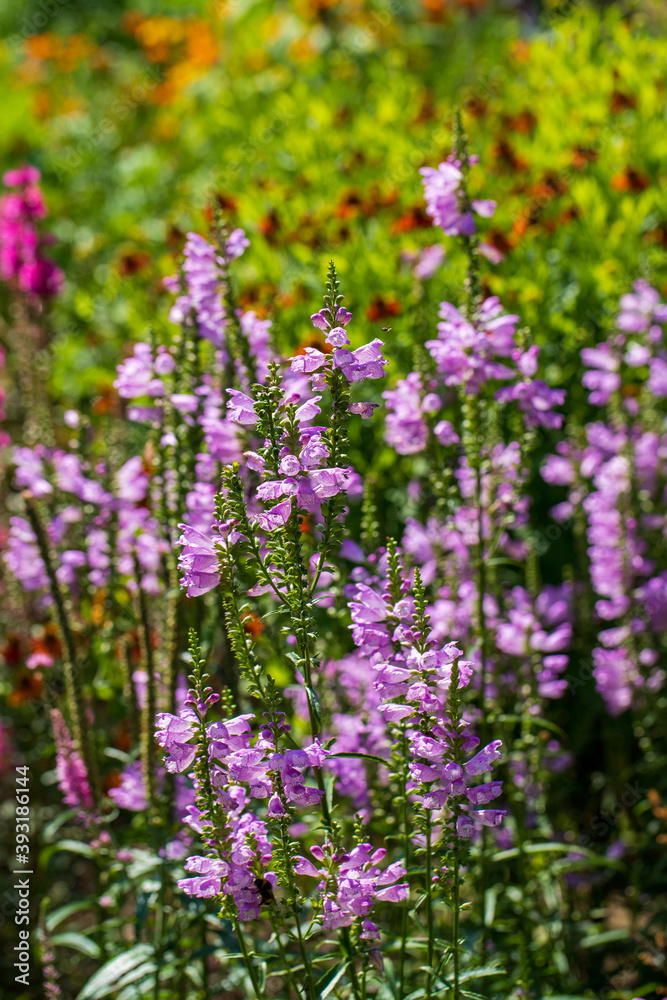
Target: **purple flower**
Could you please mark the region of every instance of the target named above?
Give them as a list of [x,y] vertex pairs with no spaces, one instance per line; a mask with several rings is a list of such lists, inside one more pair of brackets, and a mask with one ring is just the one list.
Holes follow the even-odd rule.
[[647,385],[651,394],[657,398],[667,398],[667,361],[659,357],[651,358],[649,365],[650,371]]
[[158,743],[168,754],[164,767],[170,774],[183,773],[191,767],[197,752],[197,746],[189,742],[194,735],[195,714],[190,710],[182,710],[181,716],[175,716],[168,713],[157,713],[157,729],[155,735]]
[[415,278],[421,281],[425,280],[432,276],[435,272],[442,264],[445,256],[445,249],[439,244],[435,244],[424,248],[420,251],[414,264],[412,272]]
[[382,394],[387,404],[387,410],[385,440],[400,454],[414,454],[425,450],[428,438],[428,426],[424,419],[423,398],[423,388],[420,374],[413,372],[408,375],[406,379],[399,380],[395,389],[386,391]]
[[314,326],[324,331],[330,330],[336,327],[344,327],[348,325],[352,318],[352,313],[342,306],[338,306],[336,313],[333,317],[329,310],[325,308],[310,316]]
[[383,343],[379,339],[375,339],[369,343],[353,351],[342,348],[335,350],[333,354],[333,362],[334,366],[341,369],[348,380],[354,383],[363,381],[368,378],[376,379],[385,376],[385,368],[388,363],[382,356]]
[[225,257],[230,261],[235,259],[241,256],[246,248],[251,245],[242,228],[236,228],[231,233],[225,244]]
[[117,366],[117,376],[114,382],[114,386],[122,398],[129,399],[134,399],[144,396],[159,397],[165,395],[165,389],[161,380],[155,376],[152,351],[150,345],[146,343],[137,343],[134,347],[133,355]]
[[37,222],[46,215],[46,209],[38,183],[41,175],[35,167],[28,166],[4,173],[3,180],[7,186],[23,189],[4,194],[0,199],[0,278],[5,281],[15,281],[21,291],[46,299],[59,294],[63,283],[63,273],[53,262],[43,256],[43,246],[56,240],[50,235],[41,239],[37,227]]
[[188,895],[200,898],[211,898],[222,894],[222,880],[229,875],[230,867],[225,861],[199,856],[192,856],[187,858],[184,867],[186,871],[196,873],[197,877],[178,880],[177,887]]
[[597,689],[602,696],[609,712],[613,716],[617,716],[631,706],[634,689],[638,686],[639,678],[637,668],[631,661],[626,651],[622,648],[609,649],[595,648],[593,652],[593,661],[594,665],[593,674]]
[[52,709],[50,714],[56,749],[56,774],[65,805],[88,810],[92,808],[93,802],[87,773],[83,760],[76,750],[68,729],[61,712],[56,709]]
[[258,418],[254,408],[254,401],[244,393],[240,391],[232,389],[226,389],[227,393],[231,398],[228,407],[228,415],[229,419],[241,424],[251,426],[257,423]]
[[326,342],[335,348],[341,348],[347,346],[350,342],[344,327],[335,327],[329,331],[325,339]]
[[562,486],[571,484],[575,478],[575,472],[571,460],[567,458],[556,455],[549,455],[541,469],[542,478],[549,484]]
[[123,770],[121,777],[121,783],[118,787],[110,788],[109,795],[119,807],[135,812],[143,812],[149,807],[148,799],[140,761],[134,761]]
[[12,574],[21,584],[24,589],[28,591],[44,590],[48,585],[48,576],[38,548],[37,541],[30,525],[24,518],[14,516],[9,519],[10,525],[6,551],[3,556],[5,563]]
[[610,345],[604,343],[595,348],[586,348],[581,351],[582,360],[590,369],[583,374],[582,383],[585,388],[592,390],[589,396],[589,402],[595,405],[606,405],[612,395],[620,388],[621,378],[618,373],[619,363],[618,359],[613,353]]
[[516,348],[514,337],[518,316],[504,314],[498,297],[490,297],[483,302],[475,324],[471,323],[452,305],[446,302],[441,303],[440,310],[441,321],[438,325],[438,339],[425,342],[426,346],[437,364],[438,371],[445,376],[445,385],[465,385],[468,392],[477,393],[484,383],[492,379],[510,379],[514,374],[511,368],[498,362],[496,358],[510,358]]
[[484,773],[492,768],[495,761],[502,758],[502,753],[499,751],[502,746],[502,741],[496,739],[486,746],[467,762],[464,768],[467,775],[476,775]]
[[179,542],[182,548],[179,558],[179,567],[183,574],[180,581],[182,586],[186,587],[188,596],[195,597],[203,595],[216,587],[220,583],[219,555],[213,535],[205,533],[187,525],[180,524],[179,528],[182,532]]
[[445,234],[451,236],[472,236],[476,230],[471,211],[461,209],[463,176],[460,169],[452,161],[440,162],[437,168],[424,167],[421,171],[428,214],[432,217],[434,224],[442,228]]
[[264,512],[255,516],[255,520],[261,529],[267,532],[272,532],[286,525],[292,511],[292,505],[291,500],[287,499]]
[[36,497],[43,497],[53,492],[53,487],[46,478],[42,459],[33,449],[25,447],[14,447],[12,455],[15,466],[15,476],[18,487],[26,488]]
[[348,410],[354,414],[360,415],[362,419],[368,419],[372,417],[373,411],[377,408],[379,404],[370,402],[357,402],[349,405]]
[[290,367],[292,372],[310,374],[320,370],[324,365],[329,363],[329,356],[320,351],[315,348],[307,347],[302,355],[298,355],[292,358],[290,362]]
[[[406,883],[397,884],[407,871],[397,862],[382,870],[378,864],[386,856],[386,850],[382,848],[374,849],[372,844],[360,844],[350,852],[342,855],[332,853],[331,845],[326,844],[327,852],[318,847],[311,848],[311,853],[322,863],[330,856],[330,862],[318,869],[310,860],[301,856],[296,858],[295,873],[320,879],[320,889],[323,899],[323,929],[330,930],[352,925],[356,918],[362,917],[367,920],[376,902],[404,902],[408,897],[410,886]],[[375,925],[369,921],[368,933],[374,938],[376,930]]]

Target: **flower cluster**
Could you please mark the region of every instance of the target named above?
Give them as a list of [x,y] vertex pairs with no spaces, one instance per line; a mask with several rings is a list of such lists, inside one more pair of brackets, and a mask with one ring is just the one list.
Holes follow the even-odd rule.
[[36,224],[46,216],[46,208],[39,186],[40,172],[31,165],[4,173],[3,183],[14,190],[0,197],[0,278],[5,281],[15,281],[21,291],[40,298],[53,297],[61,291],[64,274],[53,262],[43,255],[44,244],[54,242],[53,237],[40,237]]
[[342,854],[335,851],[329,842],[322,847],[318,845],[311,848],[310,853],[321,864],[320,868],[304,856],[296,856],[295,873],[319,879],[317,890],[322,911],[322,925],[324,930],[332,930],[352,925],[357,920],[361,925],[361,940],[380,940],[380,933],[377,926],[369,917],[378,902],[402,902],[408,899],[409,883],[398,883],[406,874],[405,868],[397,861],[383,869],[378,866],[388,852],[383,848],[375,848],[369,843],[360,844],[347,853]]
[[598,622],[598,645],[592,650],[594,681],[611,714],[616,715],[628,709],[639,692],[661,688],[665,675],[658,665],[657,641],[665,628],[662,611],[664,579],[657,571],[649,545],[664,532],[664,519],[660,514],[643,510],[637,502],[640,494],[654,502],[664,499],[660,479],[667,441],[659,415],[641,404],[645,393],[656,399],[664,398],[660,390],[660,366],[665,364],[663,324],[667,321],[667,310],[656,291],[643,281],[636,282],[633,293],[622,297],[615,331],[609,340],[580,352],[587,369],[582,382],[590,392],[589,403],[608,412],[585,426],[585,442],[562,441],[544,463],[542,475],[549,484],[567,486],[570,495],[551,512],[562,522],[573,518],[580,509],[585,519],[591,587],[596,596],[595,611]]

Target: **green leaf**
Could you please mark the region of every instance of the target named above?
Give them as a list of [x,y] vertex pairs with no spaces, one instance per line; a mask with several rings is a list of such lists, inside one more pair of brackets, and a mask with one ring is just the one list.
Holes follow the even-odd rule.
[[87,857],[94,857],[94,850],[85,842],[69,839],[65,839],[57,842],[54,846],[54,850],[57,851],[61,850],[77,854],[77,853]]
[[544,843],[528,844],[521,849],[517,847],[499,852],[491,856],[491,861],[500,861],[520,856],[522,854],[535,854],[559,852],[583,854],[587,859],[597,863],[609,863],[609,859],[605,859],[586,848],[580,846],[575,843],[569,844],[557,842],[546,842]]
[[113,958],[102,966],[88,981],[77,996],[77,1000],[100,1000],[132,981],[127,977],[143,975],[146,960],[153,956],[153,948],[149,945],[141,943]]
[[[149,977],[154,981],[154,974],[158,974],[158,966],[152,961],[143,963],[123,976],[121,980],[117,983],[115,988],[122,989]],[[164,966],[160,966],[160,971],[164,970]]]
[[487,966],[476,969],[464,971],[459,977],[459,982],[466,982],[481,978],[500,975],[504,974],[505,970],[497,966]]
[[129,763],[131,759],[129,754],[114,747],[108,747],[103,750],[104,755],[111,758],[119,761],[125,765]]
[[77,815],[77,810],[71,809],[60,814],[46,825],[42,832],[41,839],[44,844],[50,844],[61,826]]
[[316,722],[318,733],[321,727],[321,713],[319,700],[315,689],[310,685],[306,685],[306,691],[308,702],[315,724]]
[[332,968],[315,984],[317,1000],[324,1000],[331,993],[345,973],[349,965],[349,961],[345,960]]
[[331,758],[355,758],[368,761],[372,761],[383,765],[388,766],[389,762],[386,760],[378,756],[356,752],[350,752],[340,751],[342,752],[337,752],[330,755]]
[[45,921],[46,930],[51,933],[64,921],[74,914],[91,908],[93,904],[87,901],[78,901],[63,906],[47,914]]
[[51,940],[53,945],[57,947],[68,947],[80,952],[92,958],[99,958],[101,954],[98,944],[89,937],[77,932],[66,932],[54,936]]
[[263,994],[266,986],[267,974],[267,965],[266,961],[263,961],[258,964],[257,968],[258,974],[258,981],[259,991]]
[[579,946],[583,948],[591,948],[616,941],[620,941],[629,939],[631,935],[628,929],[624,928],[619,928],[585,936],[579,943]]
[[525,725],[535,725],[553,732],[563,738],[567,738],[567,735],[563,729],[549,720],[532,716],[521,716],[514,714],[502,714],[497,717],[497,721],[502,722],[521,723]]

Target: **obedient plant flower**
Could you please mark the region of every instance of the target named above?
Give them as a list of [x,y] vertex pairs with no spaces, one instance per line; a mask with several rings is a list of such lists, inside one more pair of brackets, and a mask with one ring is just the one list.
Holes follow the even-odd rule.
[[[441,227],[447,236],[472,236],[476,230],[473,212],[485,218],[490,217],[495,212],[496,202],[488,200],[474,200],[470,202],[464,194],[462,164],[453,153],[447,160],[439,164],[437,168],[424,167],[419,171],[422,175],[428,214],[433,218],[434,225]],[[469,158],[469,164],[476,162],[474,158]]]
[[[183,277],[185,284],[184,294],[180,294],[181,288],[178,275],[163,279],[166,288],[179,295],[170,312],[170,319],[173,323],[189,325],[195,323],[198,334],[219,349],[223,349],[225,345],[225,330],[228,321],[221,294],[221,285],[225,277],[226,261],[213,246],[196,233],[189,232],[184,251]],[[232,243],[233,251],[240,247],[242,240],[237,238]]]
[[557,455],[549,456],[541,473],[548,482],[568,487],[568,499],[551,513],[563,521],[581,511],[585,519],[590,579],[594,593],[599,645],[592,651],[593,677],[611,715],[616,715],[630,708],[642,690],[657,690],[665,680],[652,642],[647,634],[646,623],[655,628],[656,638],[665,630],[659,615],[654,618],[646,601],[650,594],[661,592],[661,581],[655,576],[647,539],[652,531],[663,528],[663,518],[638,511],[636,500],[639,489],[647,499],[658,496],[662,454],[663,429],[641,404],[642,394],[648,391],[654,399],[662,396],[651,380],[659,379],[664,347],[662,326],[667,320],[667,309],[654,289],[641,280],[635,284],[633,293],[622,297],[616,332],[595,347],[582,350],[581,357],[587,368],[582,381],[590,391],[589,403],[608,410],[601,418],[586,425],[584,442],[560,442]]
[[87,811],[92,809],[93,804],[88,775],[83,760],[74,745],[68,728],[61,713],[58,709],[52,709],[51,714],[51,721],[56,748],[56,774],[65,805]]
[[323,847],[317,846],[311,848],[311,853],[321,867],[302,856],[297,856],[294,870],[297,874],[319,879],[317,902],[322,908],[322,929],[329,930],[351,926],[355,921],[361,924],[361,940],[379,940],[380,934],[377,926],[369,917],[378,902],[402,902],[408,899],[409,885],[398,881],[406,875],[405,869],[398,861],[382,869],[378,866],[388,852],[383,848],[374,849],[371,843],[360,844],[348,853],[341,854],[336,852],[329,841]]
[[3,195],[0,199],[0,278],[5,281],[15,281],[21,291],[45,299],[59,294],[64,278],[62,271],[51,261],[43,255],[43,245],[55,242],[52,236],[41,238],[36,224],[48,214],[39,188],[40,172],[30,165],[16,170],[9,171],[2,176],[6,187],[19,189]]
[[141,812],[147,810],[149,806],[146,784],[143,778],[140,760],[136,761],[124,769],[118,786],[110,789],[109,795],[115,802],[118,807],[134,812]]
[[18,580],[26,591],[42,591],[49,585],[45,567],[40,554],[35,535],[29,523],[23,517],[13,516],[10,520],[10,528],[7,540],[7,548],[3,556],[5,564],[16,580]]
[[216,587],[220,581],[220,547],[223,540],[219,533],[219,526],[216,521],[209,534],[184,524],[178,525],[182,533],[178,543],[182,546],[179,558],[179,567],[182,572],[181,585],[186,588],[189,597],[199,597]]
[[[412,372],[405,380],[399,380],[396,389],[383,392],[388,412],[386,420],[386,441],[400,454],[412,454],[425,450],[428,438],[428,415],[441,410],[442,402],[438,395],[434,393],[424,394],[422,380],[419,374]],[[445,431],[452,427],[445,421],[441,421],[434,433],[440,442],[454,443],[458,438],[453,429],[445,436]]]
[[326,332],[326,342],[334,349],[330,355],[311,347],[306,348],[303,355],[299,355],[292,359],[290,365],[292,372],[315,376],[311,380],[314,392],[322,387],[324,377],[334,369],[339,369],[350,383],[355,383],[383,377],[388,363],[382,356],[383,343],[377,339],[354,350],[348,349],[349,341],[345,328],[352,319],[352,314],[341,305],[335,309],[327,307],[310,316],[314,326]]

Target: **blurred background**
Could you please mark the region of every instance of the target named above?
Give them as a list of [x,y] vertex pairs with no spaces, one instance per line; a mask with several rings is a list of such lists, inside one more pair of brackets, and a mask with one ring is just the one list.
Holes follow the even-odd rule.
[[[489,237],[504,259],[494,271],[491,290],[531,325],[551,356],[553,384],[568,380],[567,360],[558,345],[573,348],[583,326],[594,333],[611,299],[647,268],[664,274],[667,209],[659,175],[667,144],[664,117],[666,7],[660,2],[606,4],[461,0],[332,0],[169,2],[79,4],[73,0],[32,0],[2,7],[0,164],[4,170],[27,161],[40,168],[50,216],[47,226],[58,240],[51,254],[67,275],[66,287],[51,313],[56,361],[52,389],[67,403],[112,407],[111,379],[118,358],[149,324],[165,324],[167,296],[160,277],[173,272],[188,229],[207,233],[214,200],[253,240],[239,270],[244,304],[275,319],[278,331],[295,331],[320,292],[327,259],[335,257],[350,300],[372,331],[392,320],[397,349],[410,364],[411,335],[403,317],[415,294],[409,254],[436,240],[424,208],[418,169],[439,162],[449,151],[452,114],[462,105],[472,147],[482,158],[485,193],[500,202]],[[441,271],[423,294],[437,302],[459,285],[459,264]]]

